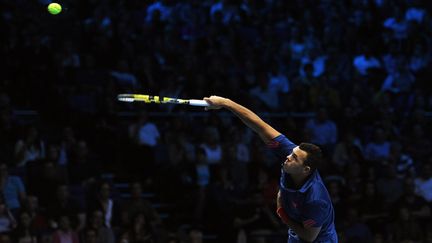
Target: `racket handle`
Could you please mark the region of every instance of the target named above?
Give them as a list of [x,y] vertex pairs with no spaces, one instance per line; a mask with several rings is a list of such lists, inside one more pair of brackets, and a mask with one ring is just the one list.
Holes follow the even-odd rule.
[[190,99],[189,101],[189,105],[193,106],[208,107],[209,105],[206,101],[202,100]]

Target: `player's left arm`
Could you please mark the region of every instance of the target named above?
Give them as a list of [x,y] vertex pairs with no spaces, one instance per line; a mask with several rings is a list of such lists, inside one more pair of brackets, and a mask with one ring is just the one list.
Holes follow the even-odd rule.
[[321,226],[317,227],[308,226],[303,223],[303,224],[294,221],[289,218],[286,218],[288,219],[283,221],[288,225],[288,227],[292,230],[303,240],[309,242],[313,242],[317,237],[322,228]]
[[304,214],[305,218],[302,223],[297,222],[291,219],[286,213],[282,207],[280,192],[279,191],[277,199],[277,213],[284,223],[298,235],[302,239],[308,242],[313,242],[317,237],[320,231],[321,231],[323,218],[322,216],[326,210],[325,209],[325,203],[319,202],[315,202],[310,204],[306,206],[304,210]]
[[303,240],[309,242],[313,242],[317,237],[322,228],[321,226],[315,227],[311,226],[307,223],[303,222],[303,224],[295,221],[288,217],[287,215],[282,208],[278,208],[277,212],[279,216],[286,225],[292,230]]

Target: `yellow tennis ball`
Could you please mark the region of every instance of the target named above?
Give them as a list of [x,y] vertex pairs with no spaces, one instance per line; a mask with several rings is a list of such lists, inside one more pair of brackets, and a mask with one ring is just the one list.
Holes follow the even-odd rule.
[[47,8],[49,13],[50,13],[54,15],[55,15],[59,14],[62,10],[62,8],[60,4],[56,3],[50,3]]

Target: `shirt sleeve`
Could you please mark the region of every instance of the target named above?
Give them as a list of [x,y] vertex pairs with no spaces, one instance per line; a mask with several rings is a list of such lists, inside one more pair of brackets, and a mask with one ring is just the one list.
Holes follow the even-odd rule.
[[302,214],[303,216],[302,223],[305,228],[316,227],[322,227],[325,221],[328,217],[329,208],[329,204],[324,201],[320,200],[318,201],[314,201],[305,205],[303,209],[303,213]]
[[267,144],[267,148],[269,148],[272,153],[276,155],[279,159],[283,159],[287,157],[297,145],[295,144],[283,135],[279,135]]

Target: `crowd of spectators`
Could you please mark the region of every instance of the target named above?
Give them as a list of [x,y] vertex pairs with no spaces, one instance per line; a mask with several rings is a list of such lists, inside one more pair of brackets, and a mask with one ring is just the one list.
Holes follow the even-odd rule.
[[[239,121],[223,111],[205,113],[193,107],[145,105],[118,103],[115,97],[119,93],[143,93],[174,97],[200,98],[215,94],[231,98],[262,115],[270,124],[296,142],[308,141],[321,145],[326,155],[320,170],[335,206],[337,231],[341,242],[432,242],[432,142],[428,134],[432,134],[431,117],[432,108],[431,69],[432,36],[431,3],[419,0],[289,0],[75,0],[62,0],[63,13],[51,16],[45,9],[49,1],[0,0],[1,56],[3,60],[0,86],[0,242],[95,242],[99,243],[156,242],[285,242],[287,231],[274,212],[280,167],[258,138]],[[120,183],[126,183],[126,194],[119,189]]]

